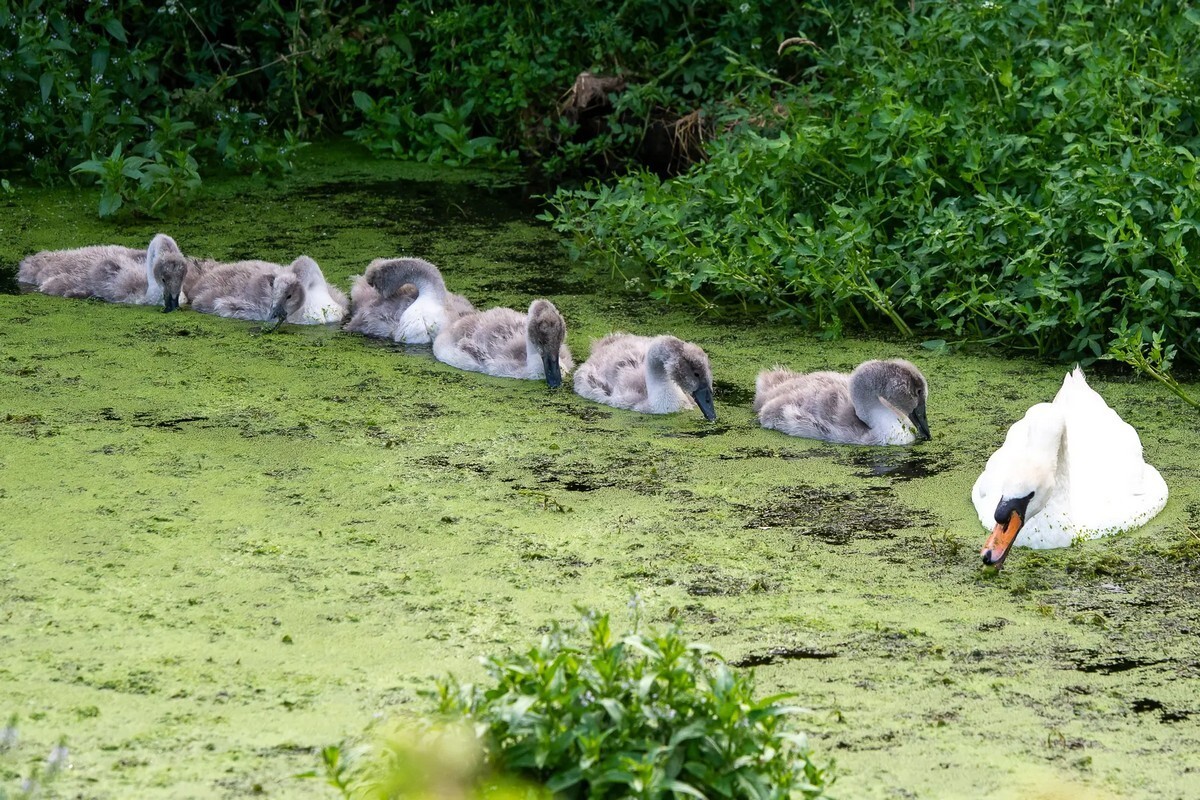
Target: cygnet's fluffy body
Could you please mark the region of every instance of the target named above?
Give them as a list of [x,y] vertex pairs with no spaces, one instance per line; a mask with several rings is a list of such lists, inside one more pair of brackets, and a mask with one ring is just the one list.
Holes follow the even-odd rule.
[[310,314],[306,308],[306,286],[295,267],[308,257],[302,256],[289,267],[261,261],[240,262],[210,267],[195,287],[191,305],[194,310],[230,318],[261,321],[285,321],[295,324],[319,324],[325,320]]
[[67,250],[41,252],[23,259],[18,272],[19,280],[36,286],[42,293],[74,298],[97,297],[111,302],[149,305],[163,303],[166,312],[178,307],[183,284],[193,261],[184,257],[175,241],[169,235],[157,234],[146,250],[110,245],[91,246]]
[[875,445],[908,444],[930,435],[926,418],[927,383],[920,371],[908,361],[867,361],[849,374],[830,372],[798,373],[783,369],[764,371],[758,376],[754,408],[763,426],[794,436],[818,439],[837,443]]
[[436,266],[420,258],[399,258],[395,259],[377,259],[371,263],[365,273],[354,280],[351,291],[352,309],[351,320],[343,327],[347,331],[398,342],[414,344],[430,343],[444,327],[464,314],[476,312],[474,306],[462,296],[447,291],[444,280]]
[[701,348],[668,335],[648,337],[615,332],[593,343],[590,357],[577,368],[573,387],[577,394],[603,404],[645,413],[663,414],[699,407],[707,419],[716,420],[712,397],[712,376],[708,358]]
[[433,354],[439,361],[461,369],[480,372],[496,376],[546,381],[551,388],[561,386],[563,372],[569,373],[573,365],[569,350],[566,345],[566,324],[556,307],[547,300],[539,299],[532,303],[527,314],[506,308],[495,308],[463,315],[442,329],[433,342]]

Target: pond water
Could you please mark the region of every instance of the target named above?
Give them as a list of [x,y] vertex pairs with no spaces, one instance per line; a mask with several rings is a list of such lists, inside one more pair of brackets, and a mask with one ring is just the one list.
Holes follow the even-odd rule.
[[[674,621],[756,675],[760,692],[795,691],[816,754],[838,761],[838,797],[1188,797],[1200,781],[1200,598],[1194,588],[1200,559],[1200,417],[1152,383],[1093,374],[1091,383],[1135,428],[1173,493],[1165,511],[1144,529],[1058,551],[1015,550],[999,575],[979,566],[984,535],[969,501],[969,487],[1013,420],[1058,390],[1064,367],[995,357],[931,353],[912,343],[881,340],[826,341],[782,325],[713,322],[627,293],[569,263],[521,190],[485,187],[480,176],[366,160],[344,147],[316,150],[297,174],[271,186],[244,178],[207,182],[203,196],[165,221],[98,222],[94,191],[21,189],[0,201],[0,282],[11,291],[17,261],[31,251],[104,242],[142,245],[161,228],[191,254],[286,261],[307,252],[342,286],[375,256],[420,255],[440,264],[450,286],[483,307],[549,296],[566,316],[577,361],[593,339],[613,330],[674,333],[707,349],[717,378],[717,424],[695,414],[653,418],[596,405],[563,390],[457,371],[433,361],[427,349],[374,345],[332,329],[288,327],[265,336],[254,323],[26,294],[0,294],[0,716],[21,715],[19,758],[0,762],[2,782],[40,759],[65,734],[73,765],[57,789],[86,797],[330,797],[319,780],[294,777],[319,765],[314,750],[359,732],[375,715],[422,710],[433,676],[481,677],[477,656],[530,645],[548,621],[573,619],[580,603],[613,612],[619,626],[635,594],[651,622]],[[882,451],[797,440],[757,427],[749,407],[756,373],[766,366],[847,369],[870,357],[908,357],[929,376],[931,443]]]

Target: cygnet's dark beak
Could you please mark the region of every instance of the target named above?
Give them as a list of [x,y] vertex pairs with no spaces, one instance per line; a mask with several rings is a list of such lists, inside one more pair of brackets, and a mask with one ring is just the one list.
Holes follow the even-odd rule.
[[548,387],[552,389],[559,388],[562,384],[562,377],[559,358],[557,353],[543,353],[542,357],[545,379]]
[[1024,523],[1028,505],[1035,493],[1031,492],[1022,498],[1002,498],[998,505],[995,513],[996,525],[980,552],[985,565],[1000,568]]
[[275,331],[286,321],[287,313],[285,305],[282,302],[275,305],[271,310],[268,321],[268,325],[264,326],[264,331]]
[[167,313],[179,309],[179,294],[164,293],[164,298],[163,313]]
[[703,386],[692,393],[692,397],[707,420],[714,422],[717,418],[713,400],[712,388],[707,386]]
[[909,416],[909,419],[916,427],[919,434],[919,439],[930,440],[931,436],[926,415],[926,404],[923,398]]

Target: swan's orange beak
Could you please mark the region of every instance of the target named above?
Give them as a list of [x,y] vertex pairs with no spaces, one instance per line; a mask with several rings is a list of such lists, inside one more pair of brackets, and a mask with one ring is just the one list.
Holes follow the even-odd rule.
[[1012,510],[1006,523],[997,523],[980,552],[985,565],[994,566],[999,569],[1002,565],[1023,524],[1020,511]]

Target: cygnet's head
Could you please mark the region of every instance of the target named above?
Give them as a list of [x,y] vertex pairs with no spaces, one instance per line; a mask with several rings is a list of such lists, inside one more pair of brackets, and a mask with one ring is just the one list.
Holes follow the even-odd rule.
[[300,279],[293,272],[283,272],[274,278],[272,286],[272,294],[270,319],[277,326],[283,322],[291,315],[302,308],[305,302],[305,288]]
[[653,342],[648,353],[648,360],[661,364],[667,378],[691,395],[707,420],[716,421],[716,414],[713,399],[711,370],[708,358],[704,351],[696,345],[678,339],[672,336],[659,336]]
[[552,303],[543,299],[533,301],[528,311],[527,338],[530,345],[541,357],[544,369],[545,379],[549,388],[558,388],[562,383],[562,377],[560,361],[560,351],[566,337],[566,324],[562,316]]
[[1056,487],[1059,456],[1065,433],[1065,424],[1060,410],[1050,403],[1040,403],[1031,408],[1022,421],[1010,428],[1004,447],[1020,453],[1021,457],[1011,462],[1001,484],[1001,495],[994,514],[996,525],[980,552],[985,565],[1000,567],[1024,525],[1045,508]]
[[305,255],[301,255],[291,263],[289,268],[307,288],[315,287],[324,283],[324,276],[318,264],[312,258]]
[[392,297],[402,290],[404,286],[411,284],[417,287],[418,291],[433,288],[445,289],[445,284],[437,267],[423,259],[406,257],[393,259],[376,259],[369,266],[365,274],[368,284],[384,297]]
[[873,410],[881,405],[896,415],[901,421],[915,429],[918,438],[929,440],[931,436],[926,415],[926,402],[928,391],[926,379],[917,367],[903,359],[867,361],[857,367],[850,376],[852,401],[860,418],[870,422]]
[[159,233],[152,239],[147,249],[147,258],[154,281],[161,287],[163,298],[163,313],[179,309],[179,299],[182,289],[183,281],[189,267],[189,260],[184,256],[173,238],[165,234]]

